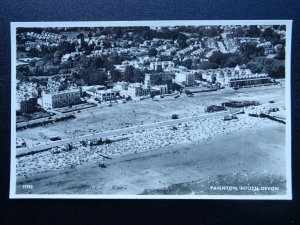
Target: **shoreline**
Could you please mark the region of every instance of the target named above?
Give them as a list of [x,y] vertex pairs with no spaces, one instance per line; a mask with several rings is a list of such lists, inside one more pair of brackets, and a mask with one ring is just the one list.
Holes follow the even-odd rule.
[[269,127],[277,126],[278,122],[270,121],[265,119],[249,117],[245,115],[239,115],[239,119],[231,121],[224,121],[220,118],[199,119],[194,121],[180,123],[172,126],[169,125],[160,127],[156,127],[145,130],[139,130],[133,133],[129,134],[129,140],[124,141],[117,143],[112,143],[108,145],[99,145],[91,147],[81,147],[73,149],[70,151],[60,151],[56,154],[52,151],[44,152],[34,155],[25,156],[17,159],[17,176],[24,175],[22,176],[28,177],[38,173],[44,173],[53,170],[57,170],[77,167],[90,161],[103,160],[103,155],[113,158],[121,155],[125,155],[137,153],[164,147],[172,147],[173,145],[208,142],[212,138],[221,135],[221,136],[229,133],[250,130],[261,127]]
[[[251,152],[230,149],[230,147],[235,140],[240,140],[239,136],[249,137],[249,131],[245,131],[240,134],[234,133],[218,136],[205,143],[200,143],[182,144],[170,147],[164,147],[154,150],[133,154],[118,157],[111,160],[105,160],[107,168],[100,169],[94,162],[90,162],[71,170],[66,171],[60,170],[35,176],[30,179],[17,179],[17,186],[24,184],[34,184],[37,189],[42,189],[38,193],[45,193],[66,187],[63,192],[59,191],[56,193],[72,193],[73,188],[82,193],[99,193],[105,194],[126,193],[128,190],[126,178],[129,179],[128,182],[132,187],[129,191],[139,194],[146,190],[165,188],[180,183],[189,182],[195,178],[220,175],[230,171],[231,175],[237,175],[238,172],[247,173],[252,170],[252,175],[258,177],[268,173],[277,175],[283,177],[285,176],[285,168],[282,164],[278,170],[278,162],[274,162],[273,156],[267,156],[273,159],[266,162],[270,166],[260,167],[257,168],[249,162],[247,167],[244,166],[248,157],[245,156],[250,155],[254,163],[269,154],[268,150],[255,157]],[[270,128],[255,128],[250,133],[255,136],[265,134],[265,130]],[[283,127],[279,125],[274,127],[270,133],[283,133]],[[230,168],[234,163],[238,167],[246,167],[248,172],[244,172],[238,168]],[[202,172],[195,172],[195,169],[199,167],[199,163],[205,165]],[[221,146],[227,153],[225,156],[218,151]],[[282,150],[280,146],[285,144],[274,143],[271,145],[277,145],[277,149],[281,149],[282,155]],[[162,170],[154,169],[150,162],[152,162]],[[139,173],[144,173],[135,178],[131,175]],[[151,182],[144,180],[148,176],[152,177]],[[95,176],[99,182],[89,180]],[[224,158],[227,163],[221,168]],[[25,191],[19,188],[17,192],[23,193]],[[194,162],[193,157],[200,158]],[[121,181],[114,180],[119,176]],[[227,147],[222,144],[225,140]],[[237,158],[237,159],[230,160],[230,157]],[[162,177],[161,173],[168,173]],[[143,180],[142,185],[138,180]],[[50,191],[47,186],[52,186]],[[127,172],[128,166],[131,172]],[[184,174],[190,174],[186,178]],[[248,144],[255,146],[255,143]],[[286,160],[281,158],[281,162]],[[71,186],[70,190],[66,186]],[[180,172],[182,170],[188,173]],[[257,153],[257,149],[253,151]],[[141,171],[137,168],[141,167]]]

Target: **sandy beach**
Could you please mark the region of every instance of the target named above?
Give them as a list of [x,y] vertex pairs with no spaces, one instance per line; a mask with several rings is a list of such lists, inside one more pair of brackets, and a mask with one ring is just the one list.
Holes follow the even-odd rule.
[[91,146],[84,147],[78,143],[80,146],[69,152],[63,151],[59,148],[54,148],[50,151],[44,152],[38,154],[25,156],[17,159],[17,175],[27,177],[31,176],[37,173],[43,173],[55,170],[72,168],[81,165],[90,161],[94,161],[98,162],[103,159],[102,155],[113,158],[120,156],[158,149],[158,148],[181,144],[200,143],[209,141],[213,137],[239,131],[262,127],[270,127],[277,125],[277,122],[271,121],[264,119],[250,117],[246,115],[239,115],[238,120],[223,121],[222,117],[216,117],[205,119],[197,119],[191,122],[179,123],[178,125],[157,127],[146,130],[142,129],[127,135],[128,139],[110,144],[101,145],[89,147]]
[[277,125],[272,128],[258,128],[240,133],[232,133],[216,137],[205,143],[196,143],[176,145],[169,147],[163,147],[152,151],[148,151],[115,158],[111,160],[103,160],[107,168],[100,168],[93,162],[64,171],[60,170],[31,177],[27,179],[18,179],[17,190],[18,193],[30,193],[21,188],[23,184],[33,184],[32,193],[43,194],[70,194],[74,193],[105,194],[151,194],[155,190],[165,190],[175,184],[186,184],[184,185],[199,183],[195,191],[199,194],[205,194],[208,185],[216,184],[216,177],[226,176],[230,185],[230,178],[240,179],[240,182],[251,184],[260,178],[270,177],[264,180],[269,182],[277,180],[285,181],[284,138],[284,126]]
[[[240,114],[238,122],[217,120],[215,121],[196,121],[190,124],[180,124],[176,131],[166,127],[134,134],[129,140],[122,142],[117,142],[110,145],[102,145],[90,150],[73,151],[54,154],[47,152],[31,156],[22,157],[18,163],[18,179],[17,192],[23,193],[22,184],[34,184],[33,193],[87,193],[110,194],[134,194],[151,193],[155,190],[169,187],[175,184],[194,182],[203,182],[212,179],[209,183],[213,183],[216,176],[225,175],[231,177],[240,177],[237,175],[244,174],[241,179],[253,176],[256,180],[262,176],[277,176],[271,179],[284,179],[285,175],[284,155],[285,149],[284,132],[284,126],[272,121],[266,120],[262,122],[260,118],[250,118]],[[111,156],[112,160],[101,157],[102,153]],[[98,167],[99,162],[103,163],[108,167],[104,168]],[[184,129],[189,132],[175,132]],[[198,132],[190,129],[194,126]],[[214,123],[215,127],[207,126]],[[222,129],[222,123],[226,129]]]

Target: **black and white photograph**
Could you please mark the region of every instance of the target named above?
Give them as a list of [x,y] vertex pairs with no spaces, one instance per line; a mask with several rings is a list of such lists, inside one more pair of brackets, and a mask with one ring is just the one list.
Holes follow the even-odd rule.
[[113,21],[89,22],[11,22],[11,153],[10,198],[37,198],[172,199],[292,199],[291,180],[291,119],[290,86],[291,20],[285,20],[185,20],[171,21]]

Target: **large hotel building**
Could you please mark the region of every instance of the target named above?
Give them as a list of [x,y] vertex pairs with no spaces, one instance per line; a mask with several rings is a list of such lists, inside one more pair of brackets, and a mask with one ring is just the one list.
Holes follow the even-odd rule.
[[203,72],[202,73],[202,79],[212,83],[219,83],[223,86],[234,87],[240,87],[249,86],[268,83],[271,82],[271,78],[267,74],[263,73],[257,73],[255,74],[250,71],[252,70],[246,69],[241,69],[238,65],[234,68],[211,69]]

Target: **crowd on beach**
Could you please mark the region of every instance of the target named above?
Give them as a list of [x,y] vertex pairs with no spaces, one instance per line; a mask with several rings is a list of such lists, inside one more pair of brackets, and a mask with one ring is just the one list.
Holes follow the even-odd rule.
[[171,125],[136,131],[126,135],[127,139],[106,144],[93,146],[84,146],[78,142],[72,149],[68,151],[62,148],[54,148],[49,151],[42,152],[37,154],[24,156],[17,159],[16,167],[17,176],[27,178],[34,175],[63,169],[64,170],[76,169],[76,167],[90,162],[94,164],[98,164],[109,158],[115,158],[119,156],[128,155],[174,145],[181,144],[202,143],[210,141],[214,137],[244,130],[275,126],[279,124],[277,122],[265,119],[250,117],[245,114],[241,114],[235,119],[229,121],[225,121],[220,117],[215,117],[204,119],[195,119],[194,121],[178,123],[177,125]]

